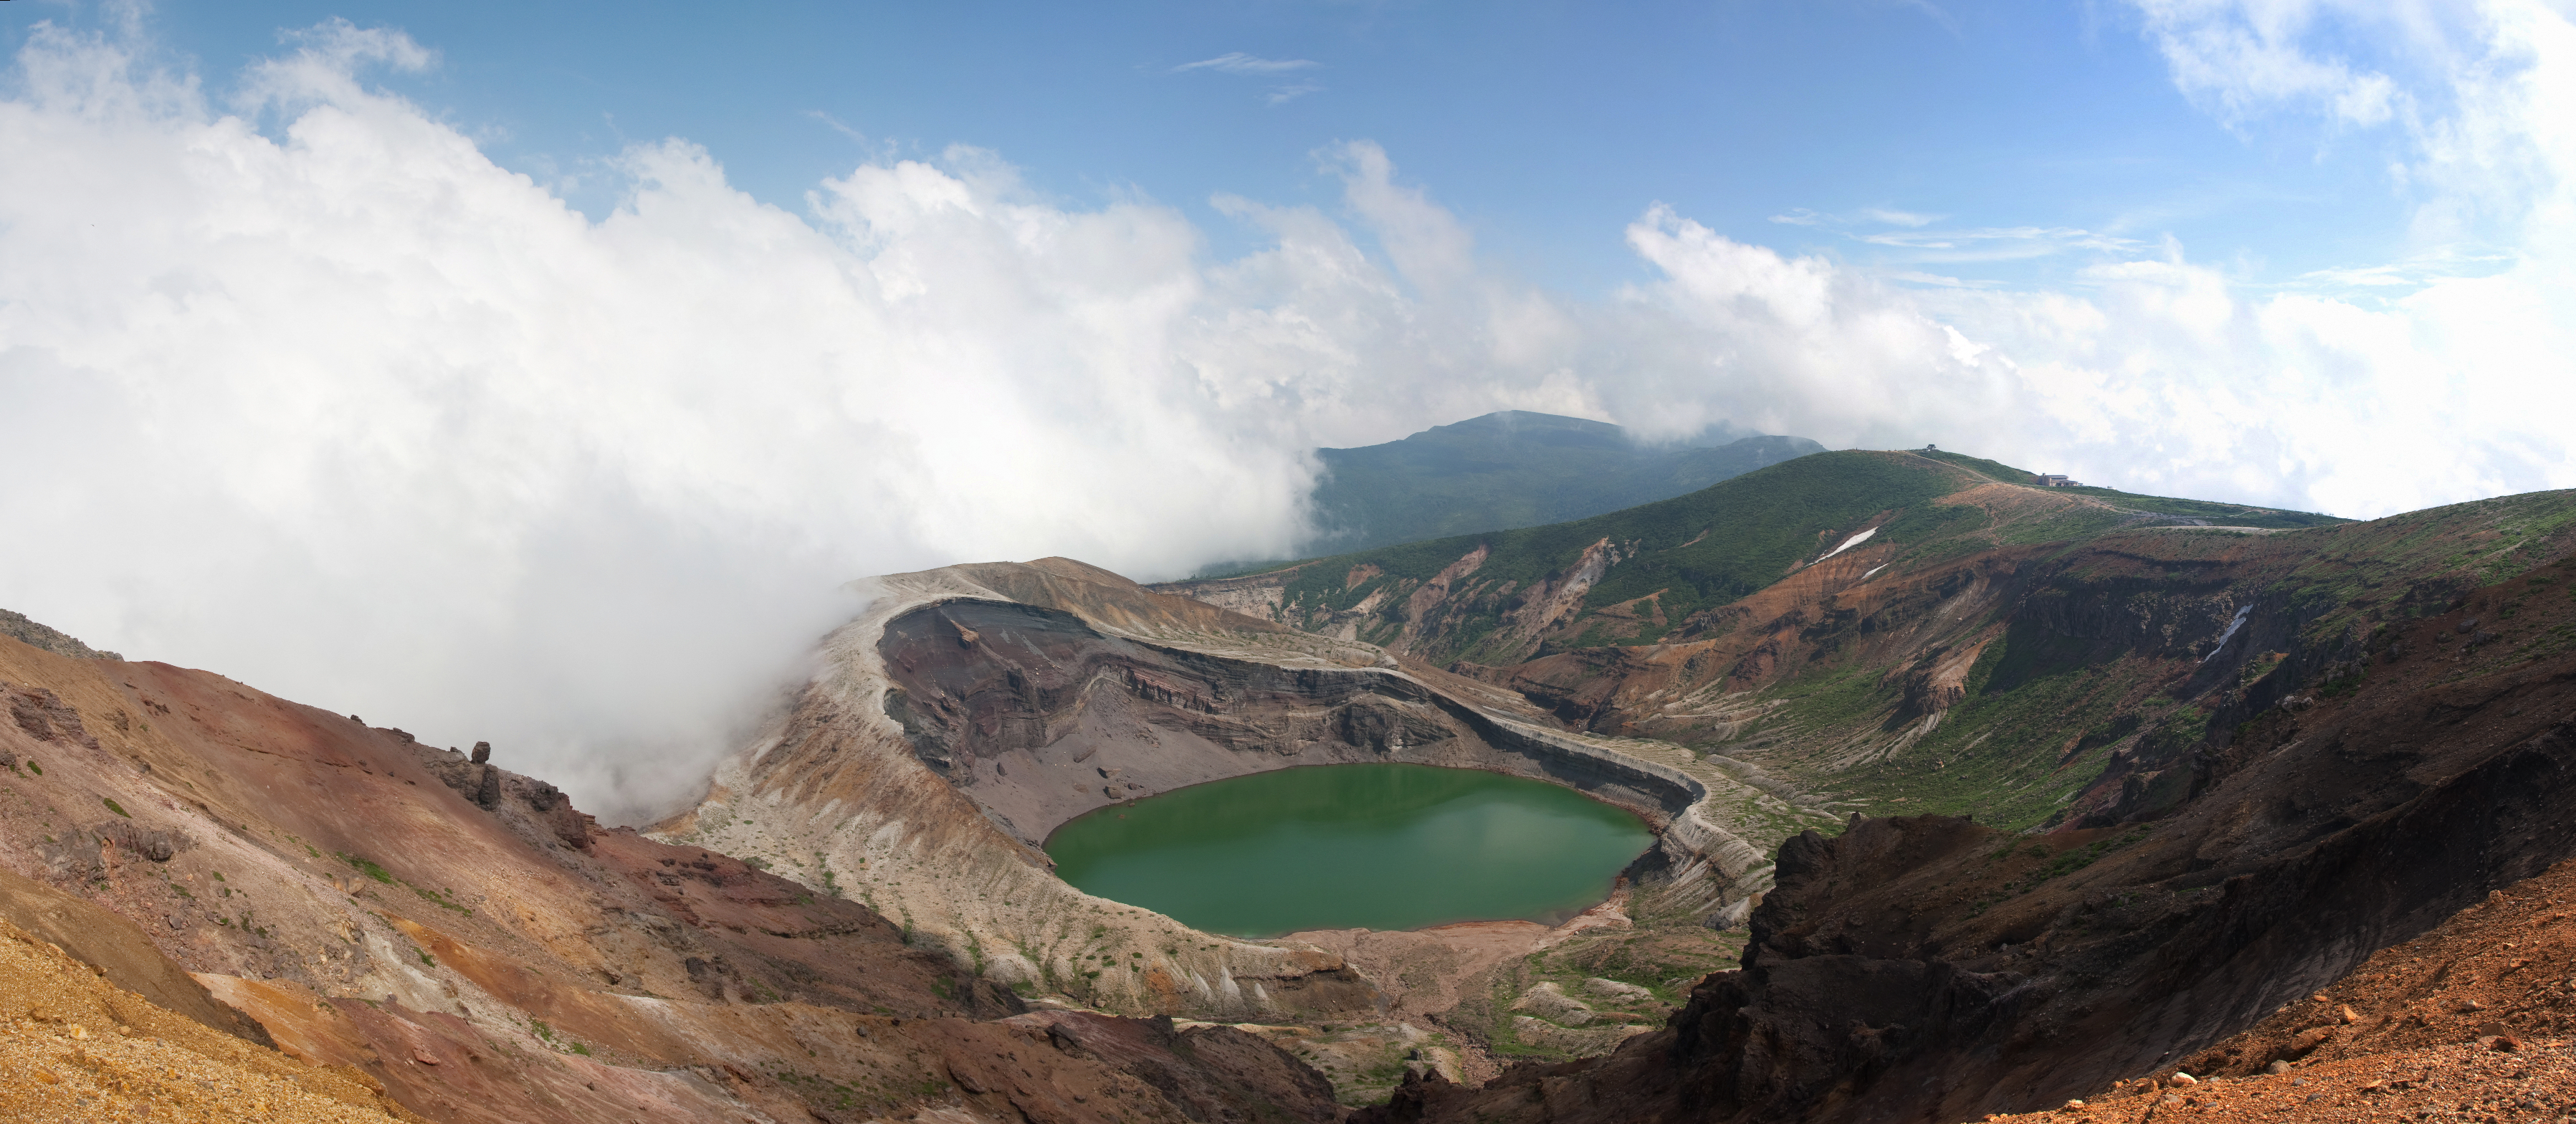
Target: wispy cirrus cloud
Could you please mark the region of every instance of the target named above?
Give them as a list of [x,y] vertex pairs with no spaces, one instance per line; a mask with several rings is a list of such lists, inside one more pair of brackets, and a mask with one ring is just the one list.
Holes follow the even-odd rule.
[[[1319,68],[1323,64],[1309,59],[1269,59],[1242,52],[1230,52],[1223,55],[1171,67],[1169,73],[1209,72],[1251,77],[1274,78]],[[1264,104],[1275,107],[1325,89],[1321,82],[1305,79],[1285,82],[1269,87],[1262,96]]]
[[1914,228],[1926,226],[1948,216],[1915,213],[1888,208],[1866,208],[1859,212],[1865,218],[1890,225]]
[[2411,291],[2440,281],[2489,275],[2510,267],[2516,259],[2514,254],[2499,251],[2475,252],[2452,246],[2444,246],[2394,262],[2311,270],[2278,287],[2293,290],[2340,291],[2377,289]]
[[1317,68],[1322,65],[1314,60],[1300,59],[1268,59],[1241,52],[1230,52],[1220,56],[1179,65],[1172,68],[1170,72],[1211,71],[1228,74],[1270,76]]
[[1770,216],[1768,221],[1779,224],[1815,227],[1843,228],[1868,223],[1919,229],[1950,216],[1908,211],[1894,208],[1873,206],[1861,208],[1847,214],[1822,213],[1806,208],[1795,208],[1781,214]]
[[1828,230],[1858,242],[1909,252],[1906,260],[1955,262],[2027,260],[2072,251],[2128,254],[2151,248],[2150,242],[2077,227],[2031,225],[1943,228],[1934,225],[1949,216],[1882,207],[1867,207],[1845,214],[1829,214],[1800,207],[1769,218],[1774,223]]
[[[1278,77],[1322,66],[1313,59],[1266,59],[1258,54],[1227,52],[1211,59],[1200,59],[1196,62],[1183,62],[1170,70],[1173,75],[1186,75],[1190,72],[1211,72],[1215,75],[1246,75],[1250,77]],[[1296,80],[1296,82],[1281,82],[1262,93],[1262,102],[1267,106],[1282,106],[1312,93],[1321,93],[1325,83],[1314,80]]]
[[1949,229],[1925,229],[1849,235],[1864,243],[1926,252],[1928,260],[1970,261],[2026,259],[2077,250],[2130,254],[2150,248],[2154,243],[2073,227],[2016,226]]

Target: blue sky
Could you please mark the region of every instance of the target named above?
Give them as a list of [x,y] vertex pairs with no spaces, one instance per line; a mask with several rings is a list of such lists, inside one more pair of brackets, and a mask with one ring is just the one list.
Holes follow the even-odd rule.
[[[1138,193],[1192,213],[1220,256],[1253,237],[1206,206],[1215,194],[1330,205],[1340,191],[1314,154],[1337,141],[1373,140],[1466,222],[1499,265],[1574,293],[1601,291],[1644,273],[1617,232],[1655,201],[1740,240],[1966,280],[2030,285],[2104,258],[2102,239],[2147,247],[2168,236],[2253,283],[2293,283],[2304,273],[2399,259],[2413,249],[2384,131],[2339,129],[2303,111],[2225,122],[2185,98],[2132,10],[2116,5],[1828,0],[1820,3],[1580,4],[1561,3],[780,4],[714,14],[705,5],[284,3],[163,5],[143,17],[159,47],[219,89],[248,63],[284,50],[283,34],[337,18],[404,31],[439,57],[428,72],[371,76],[479,140],[494,160],[547,182],[596,217],[624,190],[600,165],[632,143],[681,136],[709,149],[739,188],[793,210],[816,183],[869,159],[933,156],[953,143],[991,149],[1045,194],[1077,207]],[[95,6],[16,2],[0,12],[14,41],[36,20],[97,26],[122,14]]]

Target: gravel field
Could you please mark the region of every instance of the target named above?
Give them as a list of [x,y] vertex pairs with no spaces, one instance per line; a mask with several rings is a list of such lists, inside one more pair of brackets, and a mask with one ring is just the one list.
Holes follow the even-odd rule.
[[95,1124],[118,1122],[260,1121],[365,1124],[421,1120],[382,1097],[375,1081],[354,1069],[315,1067],[171,1013],[101,979],[95,970],[8,923],[0,921],[0,1123]]

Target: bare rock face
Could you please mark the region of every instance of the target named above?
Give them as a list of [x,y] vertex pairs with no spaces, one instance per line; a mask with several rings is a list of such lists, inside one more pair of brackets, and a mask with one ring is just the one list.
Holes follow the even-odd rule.
[[[1217,778],[1306,764],[1399,760],[1479,764],[1503,759],[1420,683],[1368,669],[1303,669],[1175,651],[1103,634],[1071,614],[1022,605],[960,600],[912,611],[889,622],[877,647],[890,675],[885,710],[902,728],[915,756],[1033,846],[1066,820],[1109,803]],[[1669,816],[1654,793],[1627,792],[1628,801]],[[985,638],[971,647],[940,642],[959,633]]]
[[124,657],[119,653],[94,649],[76,638],[13,611],[0,609],[0,636],[6,636],[36,648],[70,658],[121,661]]
[[1111,1018],[1089,1012],[1035,1012],[1008,1021],[1042,1031],[1059,1052],[1098,1059],[1136,1076],[1163,1093],[1192,1121],[1288,1120],[1333,1121],[1342,1116],[1328,1081],[1292,1054],[1255,1035],[1227,1026],[1196,1026],[1178,1030],[1168,1016],[1145,1020]]
[[1755,912],[1742,970],[1706,978],[1665,1028],[1599,1061],[1516,1069],[1482,1089],[1418,1082],[1357,1119],[1373,1121],[1784,1121],[1955,1120],[2052,1107],[2173,1064],[2281,1011],[2266,1053],[2212,1051],[2193,1064],[2257,1069],[2278,1057],[2303,1058],[2358,1034],[2334,1007],[2309,1000],[2378,950],[2407,940],[2576,855],[2576,824],[2563,811],[2576,794],[2576,654],[2561,653],[2460,680],[2444,664],[2378,673],[2351,696],[2278,709],[2209,748],[2186,799],[2156,820],[2015,836],[1952,817],[1855,818],[1838,837],[1808,832],[1781,845],[1775,887]]
[[[1316,636],[1159,593],[1083,564],[1052,558],[1029,564],[982,564],[876,579],[867,613],[826,639],[822,674],[744,750],[720,766],[700,807],[654,827],[655,837],[760,859],[810,886],[862,897],[905,921],[915,936],[1011,987],[1096,1009],[1226,1020],[1339,1020],[1382,1010],[1384,995],[1338,954],[1300,941],[1247,941],[1198,932],[1153,912],[1084,895],[1053,876],[1040,844],[1058,824],[1097,808],[1199,782],[1298,765],[1387,760],[1482,768],[1553,780],[1634,810],[1664,832],[1653,866],[1658,883],[1718,905],[1762,864],[1756,851],[1701,815],[1726,779],[1679,752],[1671,763],[1641,759],[1616,746],[1563,735],[1527,704],[1431,669],[1399,665],[1374,646]],[[1096,971],[1103,958],[1131,970]]]
[[860,902],[814,889],[724,854],[600,828],[552,785],[346,718],[271,698],[219,676],[160,665],[70,659],[0,638],[0,678],[36,721],[0,720],[0,747],[22,763],[0,808],[0,916],[56,944],[151,1003],[341,1074],[440,1124],[590,1124],[641,1118],[852,1123],[935,1110],[971,1119],[1209,1121],[1203,1106],[1290,1106],[1270,1119],[1324,1119],[1286,1094],[1297,1078],[1226,1061],[1228,1044],[1132,1059],[1057,1046],[1043,1029],[1008,1024],[1024,1002]]
[[[50,742],[76,745],[95,750],[99,743],[85,728],[77,712],[48,689],[40,686],[11,686],[0,683],[0,701],[17,727],[36,742]],[[14,757],[7,763],[16,764]]]

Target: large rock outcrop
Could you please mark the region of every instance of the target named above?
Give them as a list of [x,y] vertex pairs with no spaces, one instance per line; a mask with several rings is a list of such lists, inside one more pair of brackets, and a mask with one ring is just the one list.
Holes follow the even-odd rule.
[[1775,889],[1756,911],[1742,970],[1707,978],[1665,1028],[1597,1062],[1522,1068],[1479,1090],[1418,1081],[1370,1120],[1591,1121],[1785,1121],[1952,1120],[2052,1106],[2173,1065],[2340,979],[2371,955],[2576,855],[2576,825],[2562,811],[2576,795],[2576,652],[2535,644],[2524,658],[2465,675],[2466,656],[2436,656],[2446,637],[2476,636],[2475,603],[2518,605],[2517,623],[2546,638],[2576,622],[2576,609],[2558,588],[2573,569],[2564,563],[2460,598],[2460,606],[2382,636],[2379,668],[2345,697],[2298,696],[2200,744],[2198,778],[2177,806],[2128,822],[2035,835],[2001,832],[1958,817],[1855,818],[1838,837],[1806,833],[1780,847]]

